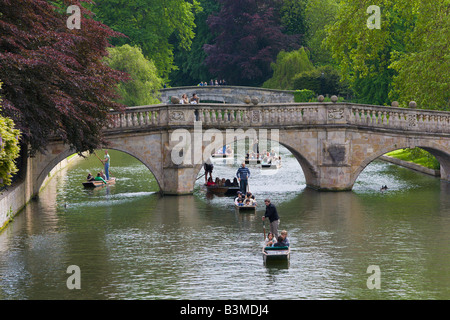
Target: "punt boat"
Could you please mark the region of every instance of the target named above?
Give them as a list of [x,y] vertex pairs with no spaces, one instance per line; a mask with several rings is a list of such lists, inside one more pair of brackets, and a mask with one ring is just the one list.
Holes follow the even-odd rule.
[[256,206],[241,206],[235,205],[236,210],[240,212],[238,213],[256,213]]
[[[87,181],[82,183],[85,188],[94,188],[101,187],[105,186],[104,182],[102,181]],[[111,177],[110,179],[106,181],[107,183],[106,185],[111,185],[115,184],[116,179],[115,177]]]
[[289,261],[290,257],[290,247],[286,246],[280,247],[265,247],[265,245],[262,249],[263,258],[265,263],[269,261]]

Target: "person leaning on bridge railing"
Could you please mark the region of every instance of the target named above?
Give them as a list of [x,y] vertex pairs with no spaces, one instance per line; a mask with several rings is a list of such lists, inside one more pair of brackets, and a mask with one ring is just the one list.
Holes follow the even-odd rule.
[[197,104],[199,103],[199,99],[196,93],[193,93],[193,95],[191,99],[190,98],[190,103],[193,104]]

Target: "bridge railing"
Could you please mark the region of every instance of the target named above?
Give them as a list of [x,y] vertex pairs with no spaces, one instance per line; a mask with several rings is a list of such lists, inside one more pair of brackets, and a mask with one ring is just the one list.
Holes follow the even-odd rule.
[[131,129],[168,126],[191,126],[196,121],[201,121],[204,127],[216,128],[220,129],[246,127],[276,127],[322,125],[345,125],[394,130],[404,130],[431,133],[450,133],[450,112],[400,108],[342,103],[287,103],[283,104],[240,105],[232,104],[209,104],[187,105],[164,104],[127,108],[124,113],[111,113],[112,124],[109,129]]

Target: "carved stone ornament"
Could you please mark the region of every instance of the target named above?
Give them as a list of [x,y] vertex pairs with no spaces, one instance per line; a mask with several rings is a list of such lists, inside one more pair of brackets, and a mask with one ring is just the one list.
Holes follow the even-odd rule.
[[183,112],[181,111],[172,111],[170,114],[170,120],[173,121],[185,121],[185,116]]
[[261,112],[258,110],[253,110],[252,113],[252,121],[253,123],[257,123],[260,122]]
[[345,160],[346,150],[345,146],[341,145],[332,145],[328,147],[327,150],[334,164],[335,163],[342,162]]
[[328,119],[342,119],[344,116],[344,109],[340,108],[335,108],[333,109],[328,109]]
[[408,128],[409,127],[416,127],[417,125],[417,116],[412,114],[408,114],[407,117]]

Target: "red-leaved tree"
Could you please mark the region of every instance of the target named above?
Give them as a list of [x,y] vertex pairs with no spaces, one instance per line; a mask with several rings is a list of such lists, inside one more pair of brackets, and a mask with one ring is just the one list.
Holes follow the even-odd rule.
[[276,58],[277,54],[282,50],[288,51],[299,48],[299,36],[283,34],[277,5],[275,0],[218,0],[221,4],[221,11],[216,15],[211,15],[208,19],[208,24],[211,30],[216,36],[213,44],[205,44],[204,49],[207,54],[205,61],[211,72],[220,78],[224,78],[228,83],[238,85],[260,85],[271,76],[272,72],[270,65]]
[[[125,74],[112,69],[101,61],[107,54],[108,38],[122,36],[106,26],[92,19],[92,13],[81,6],[83,2],[90,3],[90,0],[59,0],[55,1],[37,0],[0,0],[0,77],[4,84],[0,93],[3,98],[2,114],[12,118],[22,133],[22,141],[30,145],[31,154],[40,151],[44,152],[48,141],[54,136],[61,138],[77,152],[91,151],[105,142],[102,134],[108,122],[108,113],[111,109],[120,110],[122,106],[112,101],[116,98],[115,89],[117,84],[127,78]],[[69,29],[66,22],[70,16],[66,11],[70,5],[77,5],[81,10],[80,29]]]

